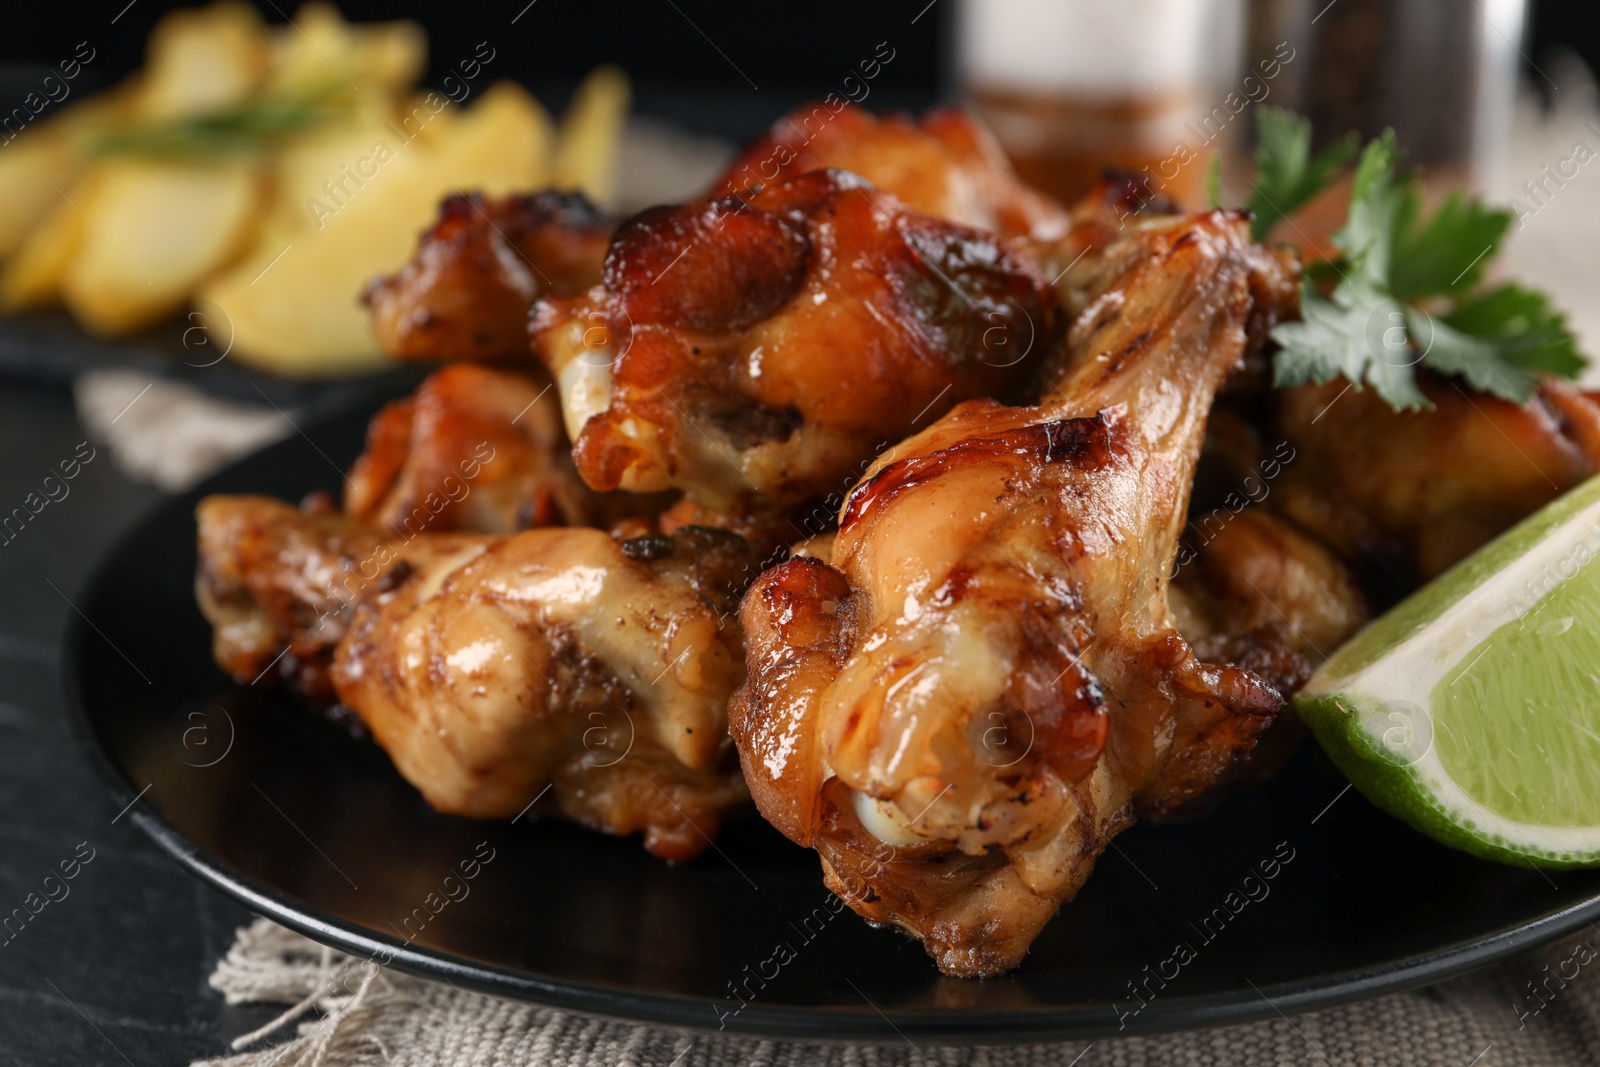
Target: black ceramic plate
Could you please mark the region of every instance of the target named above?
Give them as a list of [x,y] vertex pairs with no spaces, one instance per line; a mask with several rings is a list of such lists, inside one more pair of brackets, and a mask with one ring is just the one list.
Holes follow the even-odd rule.
[[259,404],[264,400],[282,406],[349,404],[378,392],[411,389],[430,369],[420,364],[392,364],[380,369],[320,378],[289,378],[254,368],[224,354],[230,343],[207,332],[216,315],[198,311],[182,314],[132,336],[101,338],[88,334],[65,310],[55,309],[0,316],[0,379],[66,388],[82,373],[106,369],[128,369],[150,377],[174,380],[222,397]]
[[330,945],[490,992],[606,1015],[763,1035],[927,1041],[1005,1041],[1208,1026],[1325,1006],[1439,979],[1557,935],[1600,913],[1600,872],[1542,873],[1492,865],[1441,847],[1369,807],[1309,746],[1269,785],[1231,798],[1210,814],[1182,824],[1139,827],[1118,838],[1081,894],[1049,926],[1017,973],[984,981],[941,978],[917,944],[830,907],[814,855],[790,844],[754,816],[732,822],[705,857],[674,867],[648,857],[634,840],[608,838],[555,822],[480,823],[433,813],[372,745],[356,740],[267,687],[231,685],[210,661],[208,629],[193,603],[193,504],[204,492],[263,492],[294,500],[313,488],[336,489],[364,434],[365,412],[329,422],[252,457],[156,511],[112,552],[77,602],[83,613],[69,639],[69,684],[88,741],[126,815],[191,870],[256,910]]

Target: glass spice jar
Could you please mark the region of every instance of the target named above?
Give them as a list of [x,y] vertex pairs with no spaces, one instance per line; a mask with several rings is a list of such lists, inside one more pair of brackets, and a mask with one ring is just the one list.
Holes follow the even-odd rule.
[[[1152,175],[1157,191],[1188,204],[1202,203],[1210,160],[1222,143],[1221,131],[1206,125],[1239,63],[1243,38],[1240,0],[964,0],[955,19],[955,55],[963,94],[994,132],[1024,181],[1065,201],[1077,197],[1109,166]],[[1238,112],[1224,112],[1223,126]]]
[[1504,152],[1513,110],[1520,43],[1524,32],[1526,0],[1470,0],[1465,4],[1418,0],[1251,0],[1247,55],[1263,54],[1281,39],[1304,41],[1302,62],[1283,86],[1279,103],[1311,118],[1317,149],[1356,129],[1366,140],[1392,126],[1409,163],[1422,166],[1430,183],[1479,188],[1491,184]]

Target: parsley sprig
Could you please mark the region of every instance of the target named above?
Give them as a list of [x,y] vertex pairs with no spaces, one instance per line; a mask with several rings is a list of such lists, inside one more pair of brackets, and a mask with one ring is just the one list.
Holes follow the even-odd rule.
[[[1341,256],[1325,270],[1309,271],[1302,297],[1302,321],[1278,325],[1271,336],[1281,346],[1275,358],[1274,381],[1281,386],[1326,382],[1341,376],[1357,386],[1369,385],[1396,410],[1430,406],[1416,381],[1416,367],[1463,379],[1474,388],[1520,404],[1530,399],[1542,373],[1572,379],[1587,365],[1562,315],[1542,293],[1511,282],[1483,292],[1485,271],[1514,219],[1511,214],[1454,192],[1425,219],[1419,173],[1397,171],[1399,152],[1391,130],[1362,148],[1355,170],[1346,224],[1332,239]],[[1341,177],[1358,144],[1353,134],[1312,158],[1310,123],[1278,108],[1258,110],[1257,178],[1251,203],[1257,240],[1265,238],[1278,223]],[[1325,296],[1313,278],[1338,279]]]
[[1314,159],[1310,155],[1312,127],[1309,119],[1304,119],[1285,109],[1263,106],[1257,108],[1258,147],[1255,160],[1257,173],[1252,183],[1254,191],[1248,205],[1254,216],[1251,236],[1260,242],[1282,221],[1331,185],[1359,149],[1359,136],[1353,132],[1328,147]]

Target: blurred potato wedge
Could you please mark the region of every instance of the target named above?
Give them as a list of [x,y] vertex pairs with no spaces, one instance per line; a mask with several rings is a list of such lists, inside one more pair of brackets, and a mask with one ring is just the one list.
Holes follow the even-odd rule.
[[95,180],[92,176],[57,195],[55,203],[44,212],[39,222],[26,236],[0,273],[0,302],[7,310],[14,311],[35,307],[60,297],[63,278],[89,231],[81,206],[93,203]]
[[[320,158],[327,168],[320,182],[312,170],[287,179],[295,197],[308,188],[315,192],[301,222],[286,231],[288,251],[263,243],[243,262],[203,287],[199,295],[222,309],[230,320],[235,358],[282,374],[311,375],[343,373],[384,364],[358,296],[367,280],[401,266],[414,250],[418,233],[434,220],[440,200],[460,190],[502,192],[533,187],[544,179],[549,133],[547,117],[522,89],[494,86],[476,105],[452,114],[445,129],[431,138],[404,139],[394,126],[375,142],[353,138],[347,142],[348,159]],[[452,104],[432,118],[458,110]],[[330,195],[321,182],[333,184],[335,195]]]
[[[282,375],[313,377],[340,374],[381,366],[386,360],[375,348],[367,326],[367,317],[348,281],[368,270],[373,254],[359,241],[358,227],[341,227],[341,231],[302,234],[279,250],[264,246],[234,269],[215,278],[202,287],[199,297],[221,308],[234,343],[233,358]],[[325,240],[329,232],[347,232],[344,239]]]
[[89,166],[84,144],[94,138],[97,132],[129,117],[136,104],[135,95],[123,89],[114,89],[71,106],[40,123],[26,128],[22,134],[0,147],[0,262],[18,252],[27,237],[55,210]]
[[403,266],[443,199],[460,192],[502,195],[556,185],[608,200],[629,99],[628,81],[620,69],[603,67],[584,79],[559,127],[536,98],[511,82],[488,82],[494,53],[486,44],[455,62],[444,92],[415,89],[429,57],[426,35],[414,21],[350,23],[326,0],[304,2],[289,26],[268,25],[248,0],[219,0],[163,15],[147,41],[144,66],[116,87],[89,99],[75,98],[0,147],[0,310],[19,310],[63,302],[86,330],[106,336],[153,326],[194,299],[210,300],[231,319],[237,356],[284,374],[335,374],[382,365],[359,295],[369,280]]
[[605,65],[594,69],[579,85],[564,117],[554,155],[551,184],[560,189],[581,191],[601,205],[613,204],[617,151],[629,108],[630,86],[626,74],[617,66]]
[[268,70],[271,52],[268,29],[253,5],[236,0],[221,0],[206,7],[178,10],[163,17],[152,32],[147,47],[146,63],[141,77],[140,112],[145,119],[170,120],[213,112],[244,102],[257,90]]
[[29,233],[58,205],[63,205],[61,192],[69,189],[82,169],[82,160],[65,138],[42,129],[0,151],[0,259],[10,256],[21,246]]
[[[343,177],[342,168],[357,166],[363,158],[371,156],[379,143],[391,146],[399,143],[387,109],[363,108],[337,121],[295,138],[278,153],[267,212],[270,230],[291,231],[315,225],[319,213],[313,202],[318,201],[333,207],[325,183],[331,184]],[[262,243],[270,243],[269,236],[263,231]]]
[[299,7],[290,26],[281,28],[274,44],[268,89],[299,93],[314,92],[331,85],[335,90],[376,91],[393,96],[407,92],[424,71],[427,58],[427,38],[419,24],[408,20],[357,24],[348,23],[331,3],[311,2]]
[[431,90],[397,102],[394,114],[389,116],[388,123],[398,142],[415,143],[425,147],[436,146],[454,125],[463,110],[453,104],[442,94]]
[[62,297],[81,323],[94,333],[113,334],[132,331],[158,322],[180,308],[199,282],[243,252],[259,198],[257,169],[246,164],[212,165],[120,159],[96,165],[94,198],[81,208],[94,238],[82,240],[62,280]]
[[453,112],[432,146],[431,155],[437,160],[450,192],[453,187],[495,195],[527,190],[547,184],[550,174],[549,162],[554,128],[548,113],[536,99],[515,83],[503,81],[492,84],[476,103],[464,109],[451,106],[445,113]]

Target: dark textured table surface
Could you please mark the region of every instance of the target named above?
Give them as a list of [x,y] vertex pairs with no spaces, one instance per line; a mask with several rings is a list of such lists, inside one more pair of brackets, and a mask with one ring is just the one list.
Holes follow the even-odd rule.
[[[263,1011],[230,1009],[206,983],[209,972],[249,913],[178,868],[123,820],[79,751],[67,719],[58,645],[78,591],[104,548],[160,498],[155,491],[128,481],[103,447],[72,482],[65,498],[50,503],[11,540],[0,544],[0,911],[0,918],[20,907],[30,920],[0,934],[0,1065],[169,1065],[226,1052],[228,1039],[263,1020]],[[9,514],[85,440],[68,393],[0,387],[0,514]],[[93,854],[70,882],[59,880],[60,863]]]

